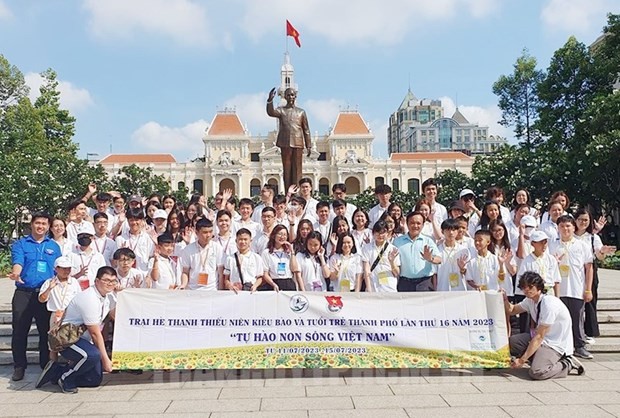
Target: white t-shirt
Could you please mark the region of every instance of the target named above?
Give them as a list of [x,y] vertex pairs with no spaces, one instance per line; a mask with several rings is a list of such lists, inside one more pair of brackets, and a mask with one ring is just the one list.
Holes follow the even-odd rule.
[[316,257],[312,256],[308,257],[305,253],[297,253],[296,256],[299,266],[302,280],[303,280],[305,291],[326,291],[327,287],[325,279],[323,276],[322,269],[320,263],[316,261]]
[[438,245],[439,255],[442,260],[441,264],[435,266],[437,277],[437,291],[466,291],[467,289],[466,283],[464,282],[465,278],[460,273],[460,269],[456,260],[466,255],[468,262],[470,257],[469,247],[456,243],[454,247],[446,247],[445,242],[443,242]]
[[320,224],[318,221],[313,224],[313,230],[318,232],[321,233],[323,247],[326,247],[329,242],[329,239],[332,232],[332,222],[329,221],[325,224]]
[[551,242],[549,246],[549,252],[557,258],[559,257],[559,265],[560,275],[562,279],[560,286],[560,297],[570,297],[582,300],[585,289],[585,265],[593,262],[592,251],[585,242],[572,237],[569,242],[555,241]]
[[447,210],[445,206],[437,202],[435,202],[432,206],[435,211],[434,215],[434,219],[436,220],[440,226],[442,222],[448,218],[448,215]]
[[123,276],[117,267],[116,271],[117,273],[117,278],[119,281],[119,286],[121,289],[130,288],[135,288],[138,283],[140,285],[137,287],[145,287],[146,285],[145,277],[141,271],[135,268],[130,268],[127,274]]
[[267,233],[261,230],[257,236],[253,238],[251,245],[251,250],[257,254],[262,255],[268,244],[270,234]]
[[[520,302],[519,306],[529,313],[534,322],[538,318],[537,324],[548,325],[549,329],[543,340],[543,344],[553,349],[557,352],[569,356],[573,354],[573,339],[571,318],[568,309],[560,299],[550,295],[542,295],[539,301],[540,307],[531,299],[527,298]],[[540,308],[540,315],[537,314]]]
[[181,258],[181,263],[184,270],[189,268],[189,275],[188,288],[194,290],[201,289],[199,290],[217,291],[219,285],[218,268],[224,265],[225,259],[222,248],[211,240],[205,248],[201,247],[197,241],[187,246],[183,251]]
[[234,238],[238,230],[245,228],[249,230],[252,238],[258,236],[262,230],[262,224],[254,221],[250,218],[246,223],[241,219],[233,221],[231,234]]
[[[111,309],[115,308],[116,303],[111,293],[103,297],[97,289],[93,286],[77,294],[72,300],[67,307],[63,323],[70,323],[76,325],[102,325],[103,321]],[[90,334],[87,330],[81,337],[89,341],[92,341]]]
[[[65,282],[60,281],[51,291],[46,306],[48,311],[53,312],[60,310],[65,310],[68,305],[71,301],[81,290],[79,283],[75,278],[69,277],[67,281]],[[44,282],[40,289],[40,294],[44,293],[50,286],[54,278],[50,278]]]
[[[345,215],[344,215],[347,219],[351,227],[353,224],[353,213],[357,210],[357,206],[351,203],[347,202],[346,207]],[[330,223],[336,216],[336,215],[333,208],[333,204],[330,204],[330,208],[329,219]]]
[[312,221],[316,221],[317,214],[316,213],[316,207],[319,202],[311,196],[306,202],[305,210],[305,214],[314,219]]
[[85,265],[88,269],[86,276],[82,276],[77,280],[81,280],[88,278],[91,287],[94,283],[98,269],[106,265],[104,258],[101,254],[91,249],[90,249],[88,254],[80,250],[71,254],[71,259],[72,265],[71,276],[75,276]]
[[379,219],[387,209],[389,205],[384,208],[377,204],[377,205],[371,208],[368,214],[369,218],[369,228],[372,228],[374,225]]
[[[249,250],[246,254],[242,254],[238,253],[239,260],[239,264],[241,268],[243,277],[243,283],[249,283],[254,284],[258,278],[263,276],[265,268],[261,256]],[[224,275],[229,276],[230,283],[242,283],[240,278],[239,271],[234,254],[228,255],[224,264]]]
[[[465,277],[467,281],[472,281],[478,285],[486,285],[488,290],[499,290],[501,284],[498,282],[499,266],[498,257],[489,251],[484,257],[477,254],[472,256],[471,260],[467,263],[467,271]],[[506,276],[504,283],[510,280],[510,275],[506,272]]]
[[[374,270],[370,274],[370,284],[372,292],[396,292],[397,288],[398,278],[394,276],[388,256],[395,248],[392,244],[388,243],[379,260]],[[374,241],[362,246],[360,254],[362,261],[368,263],[370,269],[382,250],[385,244],[378,248]],[[400,255],[397,255],[394,261],[395,266],[400,266]]]
[[339,270],[337,280],[331,280],[330,285],[335,292],[347,291],[345,281],[349,281],[349,291],[355,290],[355,286],[358,275],[362,275],[362,256],[358,253],[348,255],[347,257],[340,254],[335,254],[329,259],[330,270],[334,271],[338,266]]
[[593,261],[595,257],[595,252],[599,251],[603,248],[603,244],[599,235],[593,235],[590,233],[586,232],[581,235],[575,235],[575,239],[576,238],[584,242],[592,251]]
[[70,257],[71,255],[74,251],[77,245],[76,243],[67,238],[64,238],[62,242],[62,243],[55,241],[59,246],[60,247],[62,256]]
[[519,278],[527,271],[532,271],[537,273],[542,277],[545,282],[545,288],[552,288],[557,283],[561,283],[561,278],[556,258],[546,251],[540,257],[536,257],[532,252],[521,262],[517,275],[515,294],[520,295],[524,295],[523,291],[518,286]]
[[73,221],[69,222],[66,227],[67,238],[71,241],[75,243],[77,243],[77,236],[84,231],[87,223],[89,223],[88,221],[84,220],[81,221],[83,222],[77,223]]
[[261,254],[263,261],[265,272],[268,272],[272,280],[293,278],[293,274],[290,265],[290,254],[282,250],[275,250],[271,253],[267,247]]
[[145,276],[148,271],[148,261],[152,256],[154,252],[154,243],[151,237],[144,231],[136,235],[130,235],[127,237],[120,236],[116,238],[116,243],[118,248],[129,248],[136,254],[136,268],[140,270]]
[[371,243],[373,239],[373,235],[370,229],[367,228],[362,230],[351,229],[350,232],[354,239],[356,248],[359,252],[365,244]]
[[556,223],[550,220],[548,220],[540,224],[539,229],[540,230],[546,233],[546,234],[549,238],[549,242],[552,241],[558,240],[559,237],[558,232],[558,227]]
[[[168,258],[158,255],[158,280],[151,280],[151,287],[157,289],[169,289],[173,286],[181,286],[181,281],[182,269],[181,264],[178,259],[178,257],[172,256]],[[152,273],[154,262],[154,258],[150,258],[148,265],[148,271],[149,277],[152,277]]]
[[212,241],[216,245],[220,246],[222,250],[224,257],[234,254],[237,250],[236,242],[234,234],[230,233],[227,237],[223,237],[218,235],[213,237]]
[[113,253],[117,250],[117,245],[115,241],[111,239],[106,236],[102,237],[98,237],[94,236],[92,241],[91,248],[103,255],[105,261],[107,266],[112,266]]

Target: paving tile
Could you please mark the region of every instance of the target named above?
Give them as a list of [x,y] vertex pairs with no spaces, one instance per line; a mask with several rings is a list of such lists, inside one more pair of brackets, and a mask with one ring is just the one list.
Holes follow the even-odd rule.
[[143,390],[150,390],[173,389],[179,389],[184,388],[185,382],[164,382],[158,383],[150,381],[145,382],[127,383],[120,383],[116,382],[113,384],[109,383],[101,386],[99,390],[102,391],[117,391],[130,390],[134,391]]
[[135,396],[131,397],[131,401],[169,400],[171,401],[178,400],[190,400],[213,399],[217,399],[220,393],[221,389],[217,388],[199,389],[192,389],[182,388],[184,389],[146,390],[142,390],[135,392]]
[[311,398],[301,397],[299,398],[295,398],[277,399],[273,398],[269,399],[262,399],[261,410],[264,411],[304,410],[330,410],[353,409],[353,403],[350,397],[329,397]]
[[267,388],[265,387],[258,387],[236,388],[228,387],[222,388],[219,399],[235,399],[258,398],[277,398],[300,397],[306,396],[306,389],[302,386],[291,386],[284,391],[274,387]]
[[225,400],[189,400],[173,401],[170,406],[166,411],[166,415],[170,413],[184,414],[185,413],[192,413],[198,411],[202,412],[203,416],[210,412],[226,412],[230,411],[245,412],[259,411],[261,402],[260,399],[245,399],[242,401],[231,399]]
[[344,377],[318,377],[314,378],[293,377],[289,378],[269,379],[265,379],[265,387],[277,387],[300,386],[321,386],[344,385],[346,384]]
[[608,367],[607,363],[591,361],[583,361],[579,359],[583,363],[586,370],[586,374],[589,371],[598,371],[613,370],[612,368]]
[[540,406],[529,405],[527,406],[504,406],[503,409],[513,417],[517,418],[526,417],[564,418],[568,417],[591,418],[610,418],[614,416],[600,408],[588,405],[576,405],[572,406],[566,405],[556,405],[552,408],[546,405]]
[[549,405],[575,405],[584,404],[588,405],[597,404],[620,404],[620,392],[610,391],[609,386],[607,392],[580,392],[577,394],[572,392],[560,393],[537,393],[533,392],[530,394],[543,403]]
[[599,408],[616,416],[616,417],[620,417],[620,404],[611,404],[609,405],[598,405]]
[[47,416],[66,416],[80,405],[80,402],[67,402],[65,403],[60,403],[54,404],[53,408],[42,408],[42,405],[37,403],[15,404],[3,404],[1,407],[1,415],[8,417],[24,417]]
[[606,380],[598,381],[588,380],[576,381],[578,380],[567,381],[564,379],[559,379],[554,382],[572,392],[606,392],[616,390],[620,390],[620,380]]
[[237,387],[241,388],[246,387],[265,387],[265,380],[260,379],[258,380],[244,379],[238,380],[234,380],[191,380],[184,383],[183,386],[184,389],[201,388],[210,388]]
[[120,387],[118,391],[108,391],[104,392],[100,391],[88,391],[87,388],[79,388],[79,393],[69,395],[60,392],[59,386],[51,386],[56,393],[50,394],[47,398],[43,400],[43,404],[50,403],[58,403],[67,402],[69,396],[71,401],[80,402],[117,402],[128,401],[136,394],[136,390],[122,389]]
[[425,376],[424,379],[429,383],[435,383],[439,384],[444,383],[459,383],[482,382],[506,382],[510,380],[506,376],[494,375],[487,376],[479,375],[444,375],[442,376]]
[[597,363],[609,369],[614,370],[620,370],[620,361],[597,361]]
[[429,394],[427,395],[408,395],[386,396],[353,396],[353,402],[356,409],[378,409],[399,407],[408,408],[431,407],[441,407],[448,406],[442,398],[438,395]]
[[171,401],[128,401],[126,402],[84,402],[72,412],[72,415],[79,415],[83,416],[87,415],[108,414],[130,414],[134,412],[145,414],[157,414],[165,412]]
[[487,406],[485,407],[456,407],[434,408],[427,408],[419,409],[407,408],[406,411],[409,417],[421,417],[425,418],[429,417],[438,418],[452,418],[456,417],[461,418],[498,418],[509,417],[511,416],[498,406]]
[[598,371],[589,371],[586,365],[583,366],[586,367],[586,373],[585,375],[592,379],[597,380],[620,380],[620,370]]
[[440,396],[451,406],[493,406],[516,405],[521,405],[526,404],[533,405],[540,404],[540,402],[529,394],[521,394],[517,396],[513,393],[497,393],[490,396],[487,394],[444,394]]
[[348,385],[344,386],[306,386],[306,396],[310,397],[325,396],[360,396],[385,395],[387,396],[394,395],[388,385],[361,385],[353,386]]
[[557,384],[556,381],[525,381],[503,382],[474,382],[473,385],[479,389],[483,393],[500,393],[533,392],[566,392],[567,389]]
[[40,391],[15,391],[11,392],[6,392],[0,393],[0,405],[12,403],[26,403],[31,404],[38,403],[42,401],[50,396],[50,392]]
[[[238,412],[215,412],[210,415],[210,418],[308,418],[308,412],[306,411],[296,410],[298,411],[256,411],[248,413]],[[166,414],[166,418],[168,418],[168,414]]]
[[[374,409],[367,409],[363,410],[359,409],[354,410],[336,411],[308,411],[308,416],[311,418],[345,418],[349,417],[362,418],[377,418],[378,411]],[[400,408],[398,409],[390,408],[380,410],[382,416],[393,418],[408,417],[408,416],[404,409]]]
[[399,376],[396,375],[392,376],[380,376],[358,377],[345,377],[346,385],[364,385],[387,384],[423,384],[427,383],[423,376],[418,375],[410,376]]
[[450,384],[432,384],[428,383],[426,384],[414,384],[410,385],[390,384],[390,387],[395,395],[438,394],[461,393],[481,393],[472,383]]

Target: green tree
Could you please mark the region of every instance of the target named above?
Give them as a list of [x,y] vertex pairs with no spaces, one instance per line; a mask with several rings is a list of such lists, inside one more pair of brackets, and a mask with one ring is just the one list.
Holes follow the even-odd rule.
[[542,72],[536,69],[537,63],[536,58],[529,55],[528,51],[524,49],[521,56],[516,61],[513,74],[507,75],[501,75],[493,85],[493,93],[499,97],[498,105],[502,112],[502,118],[499,122],[502,126],[513,127],[517,139],[530,148],[536,137],[533,126],[537,118],[538,104],[537,86],[543,76]]
[[460,191],[466,188],[473,189],[472,183],[472,179],[460,171],[449,169],[451,170],[446,170],[438,174],[435,178],[439,186],[439,192],[437,198],[438,201],[447,207],[450,203],[459,198]]
[[155,175],[150,167],[146,168],[142,168],[134,164],[122,167],[118,172],[111,180],[111,188],[125,195],[138,194],[145,197],[155,193],[162,195],[167,194],[170,190],[170,182],[162,175]]
[[28,86],[26,86],[23,75],[17,67],[10,64],[8,60],[2,55],[0,55],[0,117],[2,117],[3,110],[7,107],[16,103],[21,99],[27,96],[29,92]]

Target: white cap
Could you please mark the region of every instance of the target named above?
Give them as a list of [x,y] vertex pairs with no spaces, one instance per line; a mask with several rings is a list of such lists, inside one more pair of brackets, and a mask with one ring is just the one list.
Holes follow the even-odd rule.
[[70,268],[72,267],[72,263],[70,259],[69,258],[65,256],[61,256],[55,260],[54,267],[66,268]]
[[81,234],[85,234],[96,235],[94,227],[92,223],[87,221],[83,221],[80,230],[78,231],[78,235]]
[[546,233],[542,231],[538,230],[534,230],[530,236],[530,241],[533,242],[538,242],[546,240],[548,240],[548,237]]
[[464,189],[460,192],[459,197],[459,199],[463,198],[464,196],[471,195],[475,196],[475,193],[470,189]]
[[527,227],[535,227],[537,226],[537,222],[535,218],[533,216],[529,215],[526,215],[521,218],[521,224],[525,225]]
[[168,215],[168,214],[165,210],[161,209],[157,209],[154,213],[153,217],[151,218],[155,219],[159,219],[157,218],[163,219],[167,219]]

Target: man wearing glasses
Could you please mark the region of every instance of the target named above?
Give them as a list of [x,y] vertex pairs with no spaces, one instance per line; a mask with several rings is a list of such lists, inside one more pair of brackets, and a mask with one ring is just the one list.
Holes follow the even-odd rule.
[[107,354],[101,329],[104,321],[108,314],[113,318],[115,311],[115,303],[112,297],[112,293],[118,283],[116,272],[111,267],[103,266],[97,272],[94,285],[77,295],[67,307],[62,323],[69,323],[77,325],[85,325],[87,329],[79,341],[59,353],[70,362],[63,365],[53,361],[48,363],[34,386],[38,388],[49,382],[57,383],[63,393],[77,393],[79,387],[98,387],[101,383],[104,372],[112,372],[112,363]]

